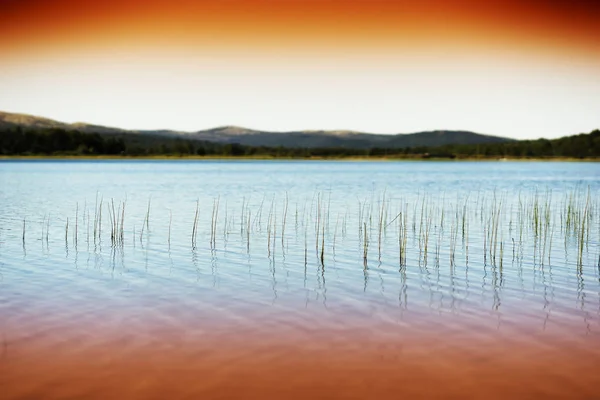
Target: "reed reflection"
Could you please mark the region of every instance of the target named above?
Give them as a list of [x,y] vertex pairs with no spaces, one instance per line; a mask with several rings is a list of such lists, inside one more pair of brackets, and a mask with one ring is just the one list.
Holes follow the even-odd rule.
[[[120,273],[123,280],[144,278],[149,281],[159,276],[166,292],[175,292],[189,280],[221,291],[224,297],[246,297],[249,303],[266,294],[275,301],[291,299],[290,303],[308,301],[312,293],[328,307],[341,304],[349,309],[358,309],[361,302],[388,303],[390,292],[398,295],[398,307],[405,311],[467,313],[530,313],[545,328],[553,323],[558,308],[577,312],[593,330],[600,311],[589,293],[600,292],[600,267],[595,250],[600,239],[600,232],[596,227],[600,202],[586,190],[571,193],[564,199],[542,192],[522,193],[517,197],[491,191],[455,197],[420,192],[408,201],[399,193],[386,190],[356,200],[316,191],[312,200],[290,207],[292,197],[287,192],[255,198],[245,196],[237,204],[235,199],[211,195],[212,214],[200,212],[202,202],[194,195],[195,205],[182,211],[153,212],[152,203],[143,197],[143,208],[132,198],[125,201],[105,201],[98,195],[93,211],[82,198],[63,218],[58,213],[41,210],[38,217],[5,219],[1,233],[2,256],[12,263],[15,255],[26,262],[39,262],[40,251],[59,279],[66,268],[78,270],[83,264]],[[64,239],[64,253],[50,253],[51,245],[60,245]],[[166,279],[164,273],[157,265],[169,265]],[[130,270],[127,266],[142,265],[143,271]],[[31,240],[41,241],[42,247],[28,245]],[[11,275],[3,272],[5,282],[17,273],[11,270]],[[207,270],[202,274],[205,253]],[[141,230],[134,226],[142,220]]]

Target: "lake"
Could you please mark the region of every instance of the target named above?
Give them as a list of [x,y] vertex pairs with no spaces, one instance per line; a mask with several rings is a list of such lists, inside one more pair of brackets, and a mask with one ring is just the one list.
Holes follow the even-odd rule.
[[559,162],[444,162],[75,160],[71,161],[0,161],[0,383],[4,398],[200,398],[257,397],[370,398],[427,397],[486,398],[526,397],[587,398],[598,397],[597,368],[600,363],[600,164]]

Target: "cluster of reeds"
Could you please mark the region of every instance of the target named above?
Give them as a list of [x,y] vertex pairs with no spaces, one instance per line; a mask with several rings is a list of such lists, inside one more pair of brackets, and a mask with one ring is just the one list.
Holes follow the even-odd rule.
[[107,203],[107,207],[111,229],[110,231],[111,245],[114,246],[118,246],[123,245],[124,239],[124,229],[125,207],[125,202],[119,204],[117,209],[115,211],[115,205],[113,199],[111,199],[110,207]]
[[[191,247],[196,250],[199,236],[206,235],[210,250],[218,249],[217,237],[222,233],[225,247],[230,233],[238,230],[248,253],[255,238],[262,236],[266,239],[266,251],[269,258],[274,257],[278,242],[284,257],[290,242],[304,246],[304,260],[308,260],[308,244],[312,235],[317,261],[324,267],[328,254],[335,255],[344,244],[358,243],[362,260],[366,268],[370,259],[376,257],[380,263],[391,252],[397,252],[399,265],[405,268],[410,260],[426,267],[434,255],[436,265],[440,265],[441,256],[446,254],[450,267],[469,262],[469,256],[479,255],[485,264],[503,266],[507,242],[512,245],[513,259],[523,259],[525,249],[533,248],[529,255],[540,268],[552,262],[553,244],[564,240],[565,254],[576,247],[576,263],[580,267],[585,263],[590,250],[597,251],[600,237],[600,203],[589,188],[585,191],[577,190],[563,195],[560,201],[549,191],[514,195],[506,193],[467,193],[452,200],[442,195],[418,194],[405,198],[394,198],[385,189],[379,196],[372,192],[371,198],[359,199],[356,213],[350,201],[332,203],[332,193],[317,192],[303,204],[295,203],[295,211],[291,210],[289,197],[286,191],[281,198],[272,197],[267,215],[264,211],[266,195],[253,207],[250,199],[242,198],[239,220],[225,198],[223,207],[220,196],[214,197],[209,221],[205,224],[202,219],[201,200],[197,199],[190,214],[194,217],[176,227],[188,226],[191,231]],[[106,202],[97,194],[92,216],[86,202],[81,213],[79,203],[75,204],[74,220],[72,214],[64,219],[65,242],[68,246],[70,238],[76,246],[81,239],[81,230],[85,229],[86,242],[100,242],[105,235],[109,235],[111,247],[123,247],[126,243],[126,200],[116,202],[112,198]],[[152,198],[148,201],[139,235],[140,242],[150,228]],[[170,209],[165,217],[158,215],[153,218],[168,218],[168,224],[164,222],[156,226],[168,226],[166,242],[170,248],[172,238],[173,214]],[[42,241],[48,242],[51,225],[50,214],[45,214],[42,220]],[[28,221],[23,218],[21,240],[25,246]],[[357,228],[358,237],[349,235],[348,222]],[[375,243],[377,247],[375,255],[370,253]],[[136,233],[134,224],[132,229],[135,242]],[[392,251],[389,246],[390,242],[395,243]],[[108,222],[109,230],[102,232]],[[57,222],[61,219],[54,216],[52,220]]]

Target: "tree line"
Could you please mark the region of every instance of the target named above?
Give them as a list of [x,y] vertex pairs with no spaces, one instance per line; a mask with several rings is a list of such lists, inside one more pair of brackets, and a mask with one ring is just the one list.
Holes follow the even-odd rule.
[[346,148],[342,147],[306,148],[250,146],[233,143],[224,144],[205,141],[140,134],[132,134],[104,135],[57,128],[29,128],[17,127],[0,131],[0,154],[5,156],[24,155],[55,156],[92,156],[96,155],[123,156],[208,156],[298,158],[327,157],[335,158],[352,157],[425,158],[543,158],[562,157],[583,159],[600,157],[600,130],[595,130],[589,133],[570,136],[552,140],[544,139],[473,145],[449,145],[433,147],[379,148]]

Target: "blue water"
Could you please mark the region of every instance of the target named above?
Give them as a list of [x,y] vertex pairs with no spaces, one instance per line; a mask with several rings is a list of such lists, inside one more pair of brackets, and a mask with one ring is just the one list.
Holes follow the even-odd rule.
[[[229,325],[291,330],[301,326],[336,328],[340,334],[355,327],[395,321],[410,329],[432,326],[460,335],[484,323],[512,333],[521,329],[566,329],[575,334],[600,334],[600,323],[600,164],[556,162],[425,162],[268,161],[6,161],[0,162],[0,325],[5,334],[19,337],[66,328],[84,334],[95,320],[116,328],[125,322],[140,329],[158,323],[180,327]],[[111,240],[112,215],[119,227]],[[574,210],[567,223],[569,203]]]

